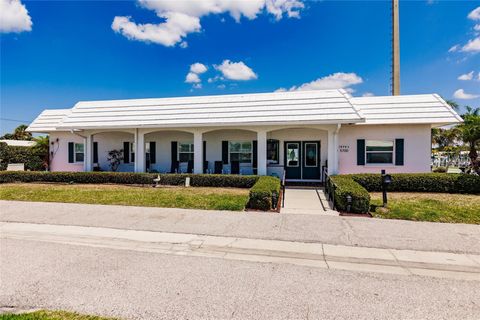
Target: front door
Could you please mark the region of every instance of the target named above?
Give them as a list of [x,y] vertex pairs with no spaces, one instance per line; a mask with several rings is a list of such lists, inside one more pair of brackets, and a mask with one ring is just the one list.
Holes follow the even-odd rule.
[[284,144],[284,159],[286,175],[285,179],[301,179],[302,175],[301,146],[301,141],[294,141],[290,142],[286,141]]
[[302,160],[303,158],[302,165],[302,178],[305,179],[315,180],[319,180],[321,171],[320,168],[320,141],[303,141],[303,145],[302,147],[303,151]]

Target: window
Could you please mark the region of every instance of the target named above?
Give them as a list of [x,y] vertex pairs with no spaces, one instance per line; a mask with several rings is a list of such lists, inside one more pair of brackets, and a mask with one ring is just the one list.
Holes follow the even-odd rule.
[[178,156],[179,162],[184,162],[193,161],[194,157],[194,147],[193,143],[187,142],[179,142],[178,145]]
[[299,165],[299,144],[297,143],[288,143],[287,146],[286,157],[287,157],[286,161],[288,167],[298,167]]
[[393,158],[394,142],[392,141],[366,140],[366,164],[393,164]]
[[279,140],[269,139],[267,141],[267,163],[270,164],[278,164],[279,162]]
[[75,143],[74,146],[75,162],[83,162],[84,160],[84,144],[82,143]]
[[305,143],[305,167],[317,167],[317,143]]
[[229,144],[229,148],[230,162],[234,161],[238,161],[241,163],[252,163],[252,141],[230,141]]

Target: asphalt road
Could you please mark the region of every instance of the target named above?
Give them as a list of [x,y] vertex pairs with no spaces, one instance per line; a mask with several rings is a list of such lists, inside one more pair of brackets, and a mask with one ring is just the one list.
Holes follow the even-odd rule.
[[136,319],[370,319],[477,319],[480,312],[480,284],[476,281],[464,281],[408,276],[330,270],[282,264],[236,261],[198,257],[188,257],[121,250],[107,249],[21,240],[2,239],[0,245],[0,306],[14,306],[22,308],[45,308],[73,310],[80,312]]

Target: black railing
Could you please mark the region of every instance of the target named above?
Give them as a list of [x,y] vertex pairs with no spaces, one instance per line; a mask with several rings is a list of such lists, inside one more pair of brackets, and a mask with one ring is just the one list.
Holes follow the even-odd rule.
[[282,208],[284,207],[285,197],[285,186],[286,182],[285,184],[286,171],[284,170],[283,169],[283,174],[281,183],[282,191]]
[[332,203],[332,209],[335,210],[335,189],[336,187],[328,173],[328,169],[326,166],[323,170],[324,185],[325,191],[326,196],[328,201]]

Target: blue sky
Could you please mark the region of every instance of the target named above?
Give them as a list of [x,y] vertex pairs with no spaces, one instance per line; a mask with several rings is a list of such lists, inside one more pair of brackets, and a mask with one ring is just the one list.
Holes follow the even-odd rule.
[[[0,0],[1,6],[16,5],[24,16],[22,21],[9,20],[1,26],[1,85],[1,133],[10,131],[20,123],[3,119],[31,121],[45,108],[69,108],[81,100],[118,99],[257,92],[267,92],[282,88],[291,90],[345,86],[356,97],[366,94],[388,95],[390,90],[390,1],[315,1],[285,0],[292,6],[262,7],[262,0],[255,0],[258,7],[224,5],[224,0],[208,0],[201,7],[175,5],[166,1],[151,2],[109,1],[88,2],[76,1],[34,1]],[[480,8],[479,1],[400,1],[401,31],[401,94],[438,93],[447,99],[454,99],[462,105],[480,106],[480,82]],[[199,65],[195,66],[187,84],[186,77],[193,63],[201,63],[207,70]],[[140,24],[152,24],[145,28]],[[9,10],[0,10],[5,15]]]

